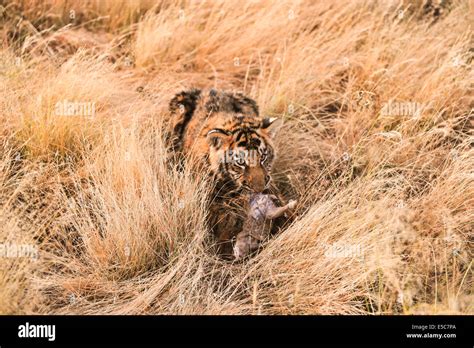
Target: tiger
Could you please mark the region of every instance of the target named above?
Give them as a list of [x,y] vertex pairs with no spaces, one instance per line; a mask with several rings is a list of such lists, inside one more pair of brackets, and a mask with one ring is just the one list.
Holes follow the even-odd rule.
[[243,201],[249,193],[276,192],[271,179],[271,171],[276,157],[273,139],[275,132],[277,117],[261,117],[257,103],[252,99],[239,92],[230,92],[213,89],[203,90],[195,88],[177,93],[169,102],[170,122],[169,141],[171,150],[207,168],[214,184],[214,196],[211,201],[210,212],[211,227],[217,239],[218,251],[221,256],[231,258],[233,254],[232,240],[241,231],[245,217],[242,212]]

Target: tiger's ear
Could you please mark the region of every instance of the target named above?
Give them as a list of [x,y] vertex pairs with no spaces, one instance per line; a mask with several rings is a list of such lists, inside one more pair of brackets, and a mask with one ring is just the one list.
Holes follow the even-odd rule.
[[260,127],[262,129],[267,129],[271,137],[275,135],[277,131],[280,127],[282,123],[281,119],[280,119],[276,117],[267,117],[262,120]]
[[230,135],[227,131],[220,129],[216,128],[209,131],[206,136],[209,143],[209,144],[217,149],[219,149],[223,144],[229,137]]
[[261,124],[260,128],[265,129],[271,126],[278,118],[276,117],[268,117],[264,118]]

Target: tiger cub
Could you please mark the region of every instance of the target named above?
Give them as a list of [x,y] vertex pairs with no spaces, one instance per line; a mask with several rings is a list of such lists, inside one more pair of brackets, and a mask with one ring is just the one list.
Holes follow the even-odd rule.
[[277,118],[261,118],[256,102],[240,93],[235,93],[213,90],[192,89],[177,94],[169,103],[169,109],[171,116],[171,146],[173,150],[209,169],[215,185],[215,193],[210,208],[211,227],[218,240],[219,251],[223,256],[232,257],[233,253],[231,240],[242,230],[245,213],[242,209],[244,197],[248,197],[249,192],[275,191],[270,182],[272,165],[275,159],[275,152],[272,141],[274,131],[272,126]]

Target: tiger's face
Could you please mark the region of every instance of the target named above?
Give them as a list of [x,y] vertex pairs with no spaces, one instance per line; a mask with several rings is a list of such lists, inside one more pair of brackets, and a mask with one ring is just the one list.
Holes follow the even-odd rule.
[[220,180],[231,184],[237,190],[244,190],[254,192],[263,192],[268,186],[271,179],[271,171],[275,156],[274,149],[272,143],[272,134],[268,129],[276,119],[272,118],[266,118],[256,124],[254,123],[248,124],[240,123],[229,129],[214,128],[207,133],[207,137],[210,145],[209,150],[209,157],[211,168]]

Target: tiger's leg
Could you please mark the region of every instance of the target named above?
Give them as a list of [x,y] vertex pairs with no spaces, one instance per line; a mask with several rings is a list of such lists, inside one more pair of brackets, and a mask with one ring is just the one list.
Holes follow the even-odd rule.
[[219,234],[217,241],[217,252],[219,256],[225,259],[232,259],[234,254],[232,242],[232,234],[226,232]]
[[215,236],[217,253],[221,258],[228,259],[233,259],[233,246],[232,242],[234,238],[242,229],[243,222],[242,218],[235,214],[227,208],[219,204],[215,204],[210,206],[211,228]]

